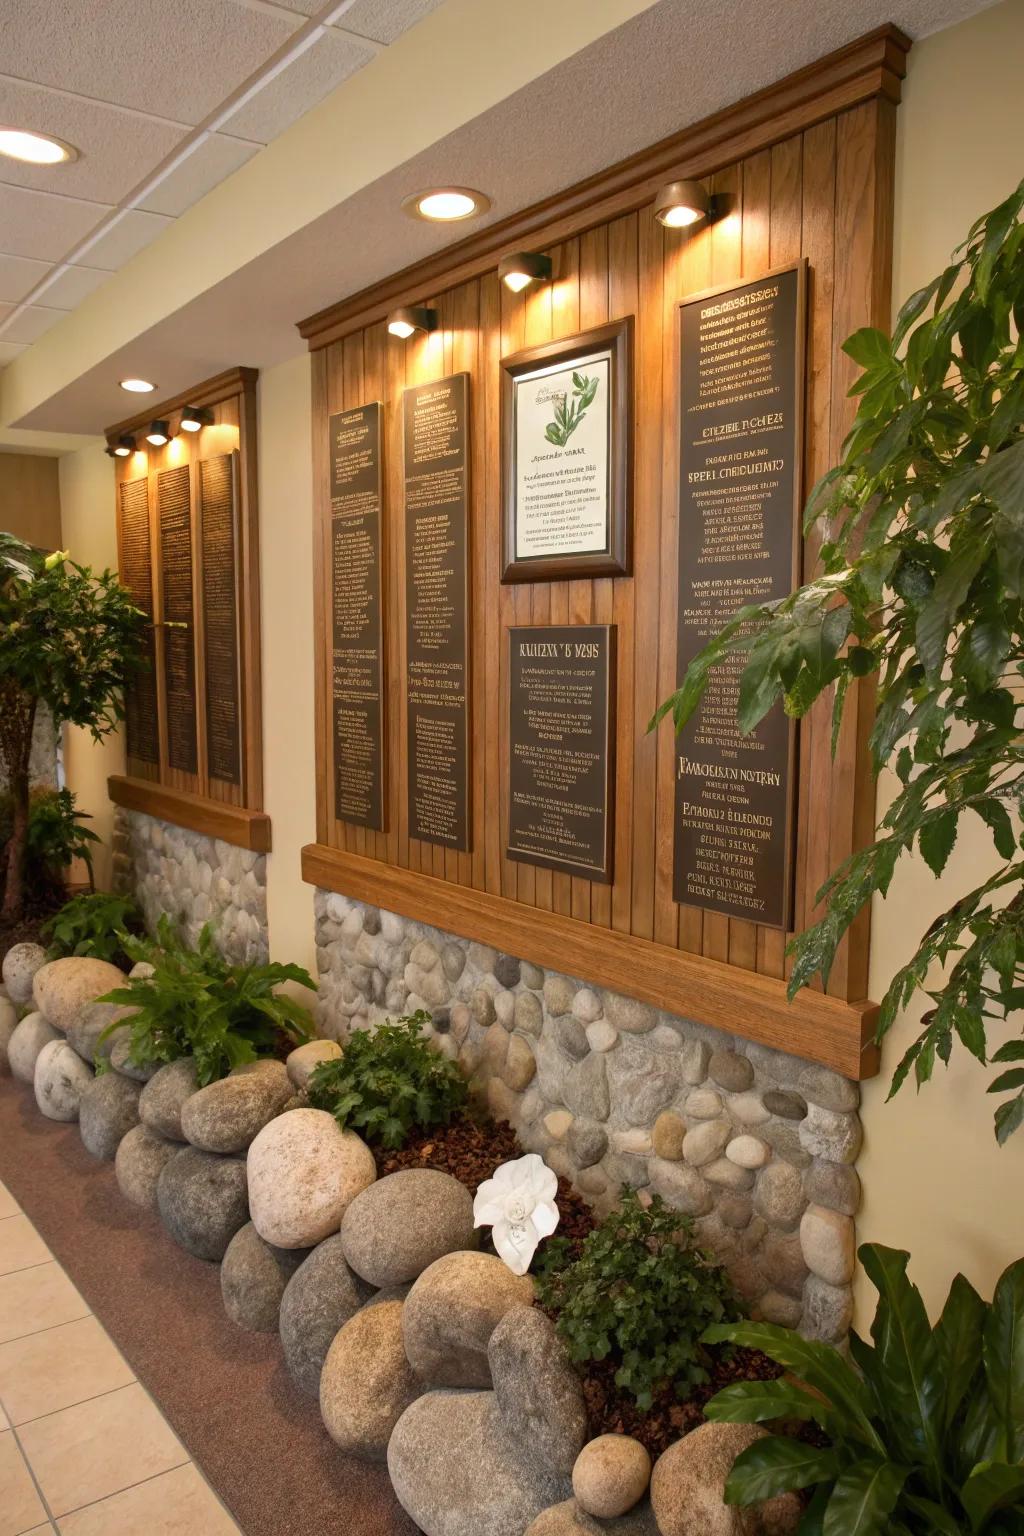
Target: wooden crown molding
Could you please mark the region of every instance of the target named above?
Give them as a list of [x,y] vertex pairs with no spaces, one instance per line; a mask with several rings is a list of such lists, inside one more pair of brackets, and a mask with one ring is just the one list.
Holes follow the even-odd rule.
[[270,852],[271,847],[271,820],[266,813],[211,800],[182,790],[167,787],[154,781],[122,775],[108,777],[109,799],[122,808],[143,813],[213,838],[260,853]]
[[258,369],[240,366],[235,366],[167,399],[148,405],[132,416],[106,428],[105,435],[109,442],[120,435],[136,432],[153,420],[166,417],[185,406],[212,407],[236,396],[253,387],[258,377]]
[[749,97],[575,185],[509,217],[299,322],[297,328],[313,352],[384,318],[392,307],[447,290],[494,268],[501,253],[522,246],[543,248],[574,236],[610,218],[629,213],[649,202],[662,182],[678,179],[698,179],[876,96],[898,104],[911,40],[891,22]]
[[871,1078],[879,1069],[879,1051],[873,1040],[879,1007],[868,1001],[851,1003],[808,988],[788,1003],[785,982],[575,919],[358,855],[315,844],[302,849],[302,877],[307,882],[494,947],[541,966],[565,972],[567,954],[573,957],[573,972],[628,996],[799,1057],[821,1063],[853,1079]]

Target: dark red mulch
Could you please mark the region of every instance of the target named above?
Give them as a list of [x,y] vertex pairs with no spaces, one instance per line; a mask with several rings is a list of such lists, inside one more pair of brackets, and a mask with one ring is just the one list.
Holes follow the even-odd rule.
[[45,947],[46,941],[42,936],[41,930],[44,924],[63,904],[65,898],[61,898],[52,903],[33,904],[24,917],[15,923],[0,923],[0,963],[10,949],[19,943],[28,942],[41,944]]

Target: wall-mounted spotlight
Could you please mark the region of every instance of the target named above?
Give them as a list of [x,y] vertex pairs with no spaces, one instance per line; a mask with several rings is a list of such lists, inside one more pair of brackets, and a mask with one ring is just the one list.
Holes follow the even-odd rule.
[[193,433],[200,431],[204,426],[210,425],[213,421],[213,412],[209,409],[190,406],[186,406],[182,412],[180,423],[181,430],[186,432]]
[[136,440],[134,436],[124,434],[120,436],[112,443],[108,443],[106,450],[108,455],[118,457],[129,457],[136,449]]
[[656,217],[663,226],[670,228],[688,227],[713,218],[716,212],[716,200],[698,180],[672,182],[661,187],[657,193],[654,209]]
[[428,333],[437,330],[438,314],[436,309],[426,306],[404,306],[393,311],[388,315],[387,328],[389,333],[405,340],[417,331]]
[[146,441],[157,447],[164,446],[169,440],[171,435],[169,422],[165,419],[156,419],[151,422],[146,435]]
[[500,278],[512,292],[522,291],[532,282],[550,280],[552,273],[552,259],[542,253],[530,252],[519,252],[502,258],[497,271]]

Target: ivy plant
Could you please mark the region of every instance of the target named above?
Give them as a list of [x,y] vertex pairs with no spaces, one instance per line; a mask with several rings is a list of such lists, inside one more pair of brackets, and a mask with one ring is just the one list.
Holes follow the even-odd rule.
[[912,1070],[920,1087],[958,1041],[980,1061],[1005,1065],[988,1090],[1009,1095],[994,1116],[1000,1143],[1024,1122],[1024,1039],[1014,1038],[990,1052],[989,1027],[1024,1005],[1024,857],[1018,814],[1024,792],[1024,626],[1024,235],[1024,182],[1004,203],[975,223],[943,272],[905,301],[891,336],[871,327],[852,334],[843,348],[863,370],[852,388],[860,403],[839,464],[821,479],[809,498],[804,527],[821,533],[819,573],[788,597],[741,609],[692,661],[679,689],[657,711],[650,728],[670,712],[678,731],[696,710],[712,668],[733,652],[746,655],[737,702],[740,729],[749,734],[781,698],[788,715],[801,717],[821,695],[832,696],[833,753],[850,688],[864,678],[875,680],[878,706],[870,743],[874,770],[893,767],[899,788],[874,841],[835,869],[818,894],[825,915],[791,944],[790,998],[818,973],[826,985],[838,946],[855,918],[876,893],[885,897],[899,859],[917,850],[937,877],[945,868],[964,820],[980,819],[993,841],[999,865],[989,879],[962,892],[925,930],[911,958],[894,976],[881,1004],[880,1041],[919,990],[929,998],[920,1031],[894,1072],[894,1093]]
[[708,1378],[708,1357],[702,1337],[709,1325],[740,1317],[739,1307],[724,1270],[691,1241],[692,1221],[654,1196],[646,1209],[633,1190],[624,1190],[621,1201],[584,1240],[575,1258],[570,1240],[556,1237],[547,1241],[535,1275],[539,1303],[556,1314],[556,1327],[574,1362],[614,1360],[616,1385],[629,1392],[642,1410],[651,1408],[655,1395],[671,1388],[681,1400]]
[[1007,1267],[987,1304],[961,1274],[955,1279],[938,1322],[931,1327],[921,1295],[906,1275],[909,1253],[867,1243],[860,1250],[861,1262],[880,1295],[868,1343],[851,1334],[852,1365],[834,1348],[769,1324],[744,1322],[711,1327],[707,1339],[760,1349],[788,1371],[782,1380],[735,1383],[723,1389],[704,1406],[707,1419],[719,1422],[814,1421],[830,1442],[822,1449],[780,1434],[761,1439],[738,1456],[726,1484],[726,1501],[744,1506],[796,1488],[815,1490],[799,1529],[803,1536],[1017,1536],[1024,1528],[1024,1259]]
[[308,1092],[311,1104],[331,1112],[342,1128],[356,1130],[369,1142],[389,1150],[401,1147],[415,1128],[423,1130],[450,1123],[452,1116],[466,1105],[468,1094],[465,1080],[457,1065],[433,1049],[421,1031],[431,1018],[425,1010],[379,1024],[372,1030],[354,1029],[347,1038],[341,1057],[319,1063],[311,1075]]
[[87,956],[119,964],[125,954],[124,939],[126,935],[142,933],[142,915],[135,898],[104,892],[82,893],[68,901],[42,926],[42,935],[48,942],[47,956],[51,959],[69,956]]

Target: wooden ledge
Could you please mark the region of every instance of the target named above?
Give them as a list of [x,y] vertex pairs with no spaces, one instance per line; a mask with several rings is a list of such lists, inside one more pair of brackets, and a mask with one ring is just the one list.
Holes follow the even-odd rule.
[[302,876],[307,882],[496,948],[538,965],[594,982],[687,1018],[827,1066],[849,1078],[865,1079],[878,1072],[880,1054],[873,1040],[879,1008],[869,1001],[851,1003],[811,990],[802,991],[792,1004],[787,1001],[784,982],[618,932],[519,904],[508,899],[314,843],[302,849]]
[[270,852],[271,846],[271,821],[266,813],[217,802],[180,790],[135,777],[117,775],[108,777],[108,793],[113,803],[128,810],[137,811],[194,831],[258,853]]

